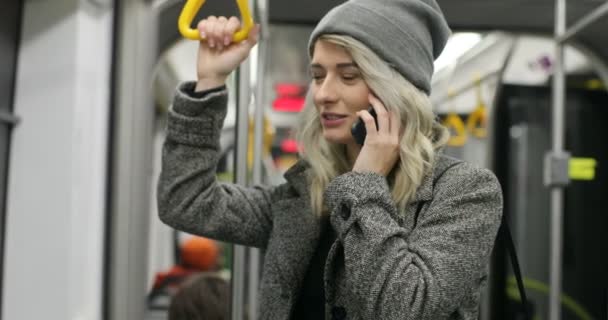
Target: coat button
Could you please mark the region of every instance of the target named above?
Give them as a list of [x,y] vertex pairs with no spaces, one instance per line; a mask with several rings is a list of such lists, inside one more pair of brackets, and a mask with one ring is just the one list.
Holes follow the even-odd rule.
[[350,215],[351,215],[351,211],[349,207],[345,204],[342,204],[340,214],[341,217],[345,220],[349,219]]
[[332,320],[342,320],[346,319],[346,315],[347,315],[346,311],[344,307],[333,307],[332,310]]

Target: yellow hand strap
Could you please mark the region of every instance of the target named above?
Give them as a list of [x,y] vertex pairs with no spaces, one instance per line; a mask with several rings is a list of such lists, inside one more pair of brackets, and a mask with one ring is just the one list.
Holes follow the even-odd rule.
[[450,112],[447,116],[443,122],[443,124],[451,133],[453,130],[454,134],[450,138],[447,143],[449,146],[458,147],[463,146],[466,142],[467,136],[464,124],[461,118],[455,112]]
[[486,107],[482,104],[477,107],[469,116],[467,122],[467,130],[474,136],[478,138],[485,138],[487,134],[486,129],[487,124],[486,113]]
[[477,106],[475,110],[469,115],[467,122],[467,130],[474,136],[481,139],[486,137],[487,133],[486,129],[487,125],[486,108],[485,104],[483,101],[481,83],[481,77],[478,75],[476,75],[475,80],[475,85],[477,102]]
[[[180,32],[185,38],[193,40],[206,40],[201,38],[198,30],[191,28],[192,23],[196,15],[205,2],[205,0],[188,0],[181,13],[178,22],[178,27]],[[251,29],[253,28],[254,24],[253,20],[251,16],[248,4],[248,0],[237,0],[238,6],[240,11],[242,23],[242,28],[234,34],[233,39],[234,42],[239,42],[247,38]]]
[[442,124],[449,130],[451,135],[447,143],[448,146],[456,147],[460,147],[465,144],[467,139],[467,135],[464,123],[459,115],[454,112],[453,99],[455,95],[454,90],[450,88],[448,91],[448,98],[450,104],[447,117],[444,120]]

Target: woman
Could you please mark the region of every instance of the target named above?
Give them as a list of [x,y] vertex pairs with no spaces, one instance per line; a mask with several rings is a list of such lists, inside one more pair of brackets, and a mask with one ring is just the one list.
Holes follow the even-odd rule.
[[[480,286],[485,282],[489,257],[501,218],[502,200],[500,188],[492,172],[438,154],[448,134],[434,119],[428,95],[434,60],[441,52],[450,33],[442,13],[434,0],[351,0],[333,9],[320,22],[310,38],[311,72],[312,78],[308,103],[303,114],[299,137],[303,148],[302,159],[285,174],[286,184],[249,188],[216,182],[215,173],[219,147],[218,139],[226,109],[225,79],[245,58],[256,41],[257,29],[242,43],[230,43],[231,36],[239,26],[239,20],[211,17],[199,23],[199,29],[207,41],[200,44],[197,83],[185,83],[178,89],[170,115],[163,155],[163,169],[159,185],[159,209],[161,220],[177,229],[225,241],[262,248],[265,254],[260,293],[260,319],[477,319]],[[350,134],[351,125],[361,117],[368,133],[363,146],[358,145]],[[377,125],[367,109],[371,103],[377,115]]]

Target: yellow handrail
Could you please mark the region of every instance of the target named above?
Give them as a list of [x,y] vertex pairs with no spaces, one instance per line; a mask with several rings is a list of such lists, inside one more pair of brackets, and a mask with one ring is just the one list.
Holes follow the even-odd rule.
[[[593,318],[591,314],[578,302],[568,295],[562,292],[560,298],[562,305],[580,319],[583,320],[592,320]],[[523,279],[524,288],[528,289],[531,291],[535,291],[544,295],[549,295],[549,288],[546,284],[534,279],[528,278]],[[510,276],[507,280],[507,285],[506,289],[508,297],[516,301],[521,301],[521,299],[517,286],[516,280],[514,276]],[[533,318],[537,320],[537,317]]]
[[485,138],[487,134],[486,126],[487,127],[486,107],[482,97],[481,90],[481,82],[479,77],[475,80],[476,84],[477,107],[469,116],[467,122],[467,130],[474,136],[478,138]]
[[451,132],[449,133],[455,132],[450,137],[447,143],[448,146],[459,147],[463,146],[466,142],[467,136],[464,123],[459,115],[454,112],[453,102],[454,92],[450,89],[448,92],[448,97],[450,101],[450,105],[447,117],[444,120],[442,124]]
[[467,130],[474,136],[478,138],[485,138],[487,134],[486,128],[487,124],[486,111],[485,105],[482,104],[477,107],[469,116],[467,120]]
[[450,112],[444,120],[443,125],[451,132],[453,131],[449,129],[453,129],[455,135],[451,135],[447,143],[449,146],[460,147],[464,145],[467,140],[467,136],[464,123],[459,115],[454,112]]
[[[196,15],[205,2],[207,0],[188,0],[183,9],[179,17],[178,24],[179,31],[185,38],[193,40],[206,40],[201,38],[199,31],[196,29],[191,28],[192,23]],[[233,39],[234,42],[239,42],[247,38],[251,29],[253,28],[254,24],[253,20],[251,16],[248,4],[248,0],[236,0],[240,11],[242,23],[242,28],[234,34]]]
[[[264,115],[263,122],[263,133],[262,158],[266,157],[271,154],[272,148],[272,144],[275,138],[275,129],[268,118]],[[250,116],[249,121],[248,144],[247,161],[249,169],[253,168],[254,154],[254,120]]]

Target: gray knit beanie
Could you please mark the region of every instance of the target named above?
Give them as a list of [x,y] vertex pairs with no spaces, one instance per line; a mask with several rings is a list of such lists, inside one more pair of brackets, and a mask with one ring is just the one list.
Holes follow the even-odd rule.
[[389,64],[408,80],[421,90],[429,94],[431,79],[434,69],[434,61],[441,53],[451,33],[443,14],[435,0],[350,0],[334,8],[325,15],[312,33],[309,42],[309,52],[312,57],[315,42],[319,36],[326,34],[348,35],[363,43]]

